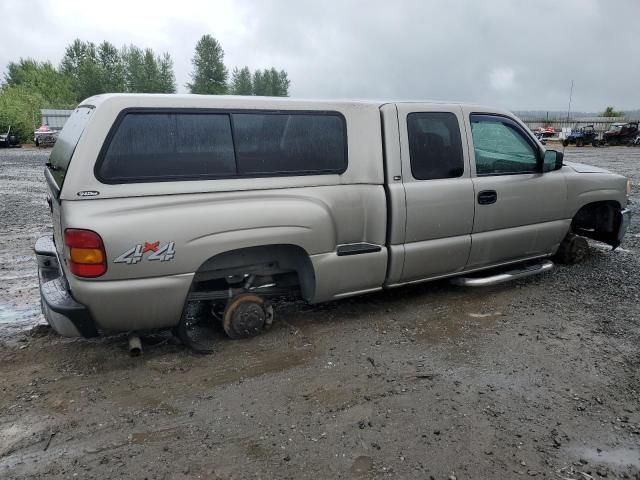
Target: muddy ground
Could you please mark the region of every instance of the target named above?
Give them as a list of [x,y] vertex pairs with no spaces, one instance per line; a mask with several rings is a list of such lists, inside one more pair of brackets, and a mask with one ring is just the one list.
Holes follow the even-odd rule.
[[439,282],[409,287],[318,306],[283,305],[271,331],[253,340],[231,341],[221,337],[216,354],[196,356],[166,336],[148,337],[143,357],[129,358],[124,337],[95,340],[63,339],[44,327],[39,313],[36,272],[30,248],[37,236],[50,230],[41,171],[47,154],[22,150],[0,151],[0,478],[146,478],[150,479],[333,478],[507,479],[532,477],[588,480],[592,478],[640,478],[640,177],[640,148],[567,148],[568,158],[602,166],[633,178],[635,216],[624,244],[616,251],[594,244],[589,259],[577,267],[557,267],[551,274],[484,289],[466,289]]

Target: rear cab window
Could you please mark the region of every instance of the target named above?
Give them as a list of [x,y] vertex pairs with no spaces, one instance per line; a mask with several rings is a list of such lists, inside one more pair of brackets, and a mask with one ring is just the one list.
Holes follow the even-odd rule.
[[79,106],[68,119],[59,135],[51,152],[47,166],[53,180],[58,190],[61,189],[73,155],[74,151],[94,109],[92,106]]
[[341,174],[347,169],[347,148],[346,123],[342,115],[336,112],[279,112],[262,111],[256,112],[144,110],[132,110],[121,114],[103,147],[95,169],[96,179],[108,184],[246,177],[327,174]]
[[413,177],[418,180],[429,180],[453,178],[462,176],[464,172],[464,161],[460,131],[456,115],[448,112],[418,112],[407,115],[407,127],[409,144],[411,169]]

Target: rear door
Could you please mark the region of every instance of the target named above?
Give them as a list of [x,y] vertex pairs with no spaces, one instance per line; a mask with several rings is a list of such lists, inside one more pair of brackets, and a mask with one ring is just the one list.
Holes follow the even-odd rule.
[[406,218],[404,242],[405,257],[400,283],[422,280],[462,271],[466,265],[470,250],[474,213],[474,195],[468,150],[461,107],[457,105],[410,104],[397,104],[401,154],[402,176],[406,201]]
[[472,109],[465,107],[465,119],[469,133],[470,151],[472,159],[475,212],[471,252],[466,269],[471,269],[548,254],[559,244],[567,230],[567,221],[562,218],[565,210],[567,190],[564,175],[560,170],[542,173],[541,162],[542,150],[520,123],[506,115],[487,113],[475,113]]

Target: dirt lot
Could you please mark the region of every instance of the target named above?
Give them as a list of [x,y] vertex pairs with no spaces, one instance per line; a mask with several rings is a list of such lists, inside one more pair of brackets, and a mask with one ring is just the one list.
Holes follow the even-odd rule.
[[41,325],[35,265],[30,248],[37,236],[50,230],[41,172],[47,153],[18,150],[0,152],[0,478],[146,478],[150,479],[333,478],[503,479],[537,477],[588,480],[592,478],[640,478],[640,169],[640,148],[567,148],[569,159],[602,166],[631,177],[634,183],[634,219],[624,244],[616,251],[595,244],[586,263],[526,280],[485,289],[463,289],[441,281],[318,306],[288,305],[279,309],[273,330],[253,340],[233,341],[220,338],[218,352],[207,356],[194,355],[165,335],[146,338],[144,357],[129,358],[123,337],[87,341],[60,338]]

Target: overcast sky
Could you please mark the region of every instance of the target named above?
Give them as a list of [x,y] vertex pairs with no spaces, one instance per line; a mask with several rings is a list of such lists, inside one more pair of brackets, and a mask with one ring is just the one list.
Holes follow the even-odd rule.
[[292,82],[291,96],[313,98],[385,98],[453,100],[477,102],[519,110],[566,110],[571,80],[575,80],[573,111],[601,110],[608,104],[624,110],[640,108],[640,0],[452,0],[394,1],[270,0],[239,1],[158,0],[148,1],[0,0],[0,68],[3,72],[8,62],[25,56],[59,63],[66,45],[75,38],[99,42],[106,39],[118,46],[131,43],[172,54],[179,92],[186,92],[194,46],[202,35],[209,32],[223,44],[226,65],[286,69]]

